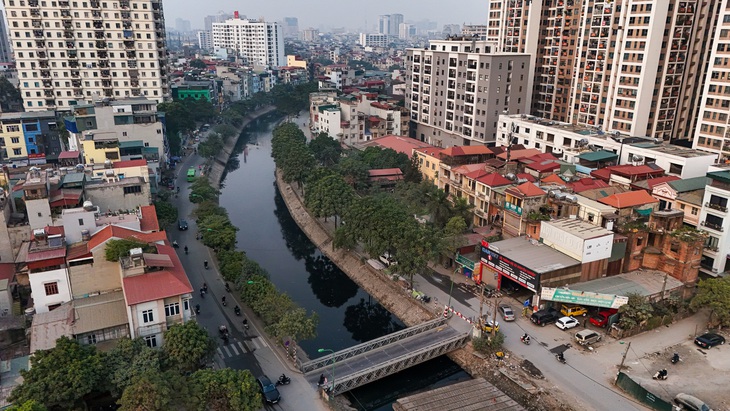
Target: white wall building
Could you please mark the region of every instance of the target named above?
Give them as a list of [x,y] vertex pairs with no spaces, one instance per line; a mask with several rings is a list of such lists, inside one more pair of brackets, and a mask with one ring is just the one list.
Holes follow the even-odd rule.
[[136,1],[124,0],[104,2],[98,0],[78,1],[61,0],[57,1],[17,0],[4,2],[20,80],[21,93],[26,111],[46,110],[56,108],[64,110],[77,103],[103,98],[120,98],[143,95],[161,102],[169,93],[165,36],[165,25],[161,0]]
[[728,215],[728,199],[730,199],[730,170],[727,165],[710,167],[707,174],[710,179],[710,183],[705,188],[704,192],[703,205],[700,212],[698,229],[708,233],[700,266],[701,273],[715,277],[730,270],[728,255],[730,255],[730,215]]
[[205,50],[213,50],[213,37],[212,32],[208,31],[198,31],[197,33],[198,45],[200,49]]
[[251,65],[279,67],[286,65],[284,50],[284,38],[280,24],[276,22],[267,22],[259,20],[245,19],[237,19],[233,18],[220,23],[213,23],[213,45],[215,49],[231,49],[236,50],[239,56],[244,60],[244,64]]
[[365,47],[387,47],[388,43],[388,34],[374,34],[360,33],[359,44]]
[[406,40],[416,36],[417,32],[417,30],[416,26],[411,24],[405,23],[400,23],[399,28],[398,37],[401,39]]
[[543,243],[583,263],[587,263],[609,258],[611,254],[614,235],[614,233],[604,228],[600,227],[575,219],[561,219],[541,222],[540,236]]

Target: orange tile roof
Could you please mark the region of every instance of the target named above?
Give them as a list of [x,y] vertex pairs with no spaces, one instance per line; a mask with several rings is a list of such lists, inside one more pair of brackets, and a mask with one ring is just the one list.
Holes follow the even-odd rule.
[[477,181],[491,187],[503,186],[506,185],[511,184],[511,181],[501,175],[497,173],[491,173],[491,174],[478,178]]
[[121,239],[132,238],[147,243],[166,241],[166,234],[164,230],[150,233],[145,233],[115,225],[108,225],[94,234],[93,234],[87,245],[89,251],[91,251],[100,245],[113,238]]
[[[542,153],[537,149],[529,148],[531,149],[517,150],[510,150],[510,160],[515,161],[524,158],[528,158]],[[503,159],[507,159],[507,152],[505,151],[497,156],[498,158]]]
[[460,174],[465,175],[472,172],[485,169],[485,164],[483,163],[479,163],[475,164],[467,164],[452,168],[452,172]]
[[653,197],[644,190],[639,190],[635,191],[631,191],[622,193],[618,193],[602,198],[598,199],[599,202],[617,208],[623,208],[639,206],[658,202],[658,200]]
[[149,205],[140,207],[142,217],[140,223],[140,230],[144,232],[148,232],[157,231],[160,229],[158,219],[156,215],[156,209],[154,205]]
[[527,197],[532,197],[544,195],[547,193],[541,189],[531,182],[528,181],[515,187],[510,188],[505,191],[509,192],[513,194],[521,195]]
[[551,174],[540,180],[543,183],[550,183],[561,184],[565,184],[565,181],[561,179],[558,175],[554,174]]
[[415,151],[420,152],[432,157],[441,158],[441,155],[445,149],[433,146],[431,147],[424,147],[415,149]]
[[432,145],[413,138],[402,136],[389,135],[373,139],[361,145],[365,147],[378,146],[385,148],[389,148],[395,150],[396,152],[403,153],[411,157],[414,149],[428,147],[433,147]]
[[459,156],[478,155],[482,155],[493,154],[493,150],[491,148],[481,145],[477,145],[475,146],[454,146],[447,148],[442,151],[442,155],[453,157]]
[[515,175],[519,179],[524,179],[528,181],[533,183],[537,181],[537,178],[530,174],[526,173],[520,173]]
[[136,160],[132,160],[118,161],[113,163],[113,167],[116,168],[137,167],[142,166],[147,166],[147,161],[143,159],[138,159]]
[[568,184],[573,188],[574,193],[580,193],[580,192],[597,188],[603,188],[608,186],[608,184],[602,180],[589,178],[583,178],[579,180]]
[[126,303],[129,306],[145,302],[154,301],[185,294],[192,293],[193,289],[180,260],[173,247],[165,245],[158,245],[156,247],[159,255],[167,255],[172,263],[173,266],[160,271],[153,271],[123,279],[123,289]]

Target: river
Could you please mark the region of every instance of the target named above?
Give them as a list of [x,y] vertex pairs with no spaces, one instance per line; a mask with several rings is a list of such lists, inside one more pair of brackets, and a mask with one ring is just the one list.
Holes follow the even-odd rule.
[[[355,283],[313,245],[291,217],[275,184],[275,165],[271,154],[271,131],[279,118],[270,114],[252,123],[243,131],[236,152],[229,162],[221,191],[220,204],[228,210],[231,220],[240,230],[237,235],[238,247],[267,270],[273,283],[302,307],[319,315],[319,323],[316,339],[300,342],[301,348],[312,358],[320,357],[317,348],[325,348],[337,351],[387,334],[403,328],[404,324]],[[447,357],[443,356],[410,369],[352,391],[347,394],[353,404],[363,410],[390,410],[392,402],[406,394],[442,386],[453,381],[469,379],[468,375]]]

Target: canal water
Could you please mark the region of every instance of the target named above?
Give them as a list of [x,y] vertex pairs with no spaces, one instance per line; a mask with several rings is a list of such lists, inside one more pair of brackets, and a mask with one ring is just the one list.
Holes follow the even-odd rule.
[[[228,210],[231,220],[238,228],[238,248],[268,271],[270,278],[280,291],[287,293],[297,304],[320,315],[316,339],[300,342],[301,347],[311,359],[319,356],[318,347],[337,351],[387,334],[404,328],[404,324],[355,283],[313,245],[292,218],[275,184],[275,165],[271,154],[271,133],[279,117],[270,115],[253,122],[244,130],[234,155],[229,162],[221,191],[220,204]],[[353,404],[363,410],[390,410],[393,402],[404,395],[445,385],[451,382],[469,379],[468,375],[447,357],[441,357],[352,391],[349,396]]]

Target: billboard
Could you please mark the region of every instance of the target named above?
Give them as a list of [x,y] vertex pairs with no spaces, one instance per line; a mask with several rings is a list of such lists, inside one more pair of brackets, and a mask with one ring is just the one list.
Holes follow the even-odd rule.
[[482,264],[492,269],[518,283],[534,292],[537,292],[540,280],[540,275],[528,268],[500,254],[489,247],[488,243],[482,241],[481,250],[481,260]]
[[553,288],[543,287],[541,290],[541,299],[550,301],[563,302],[573,304],[617,309],[628,302],[628,297],[607,294],[603,294],[585,291],[565,289],[566,288]]

